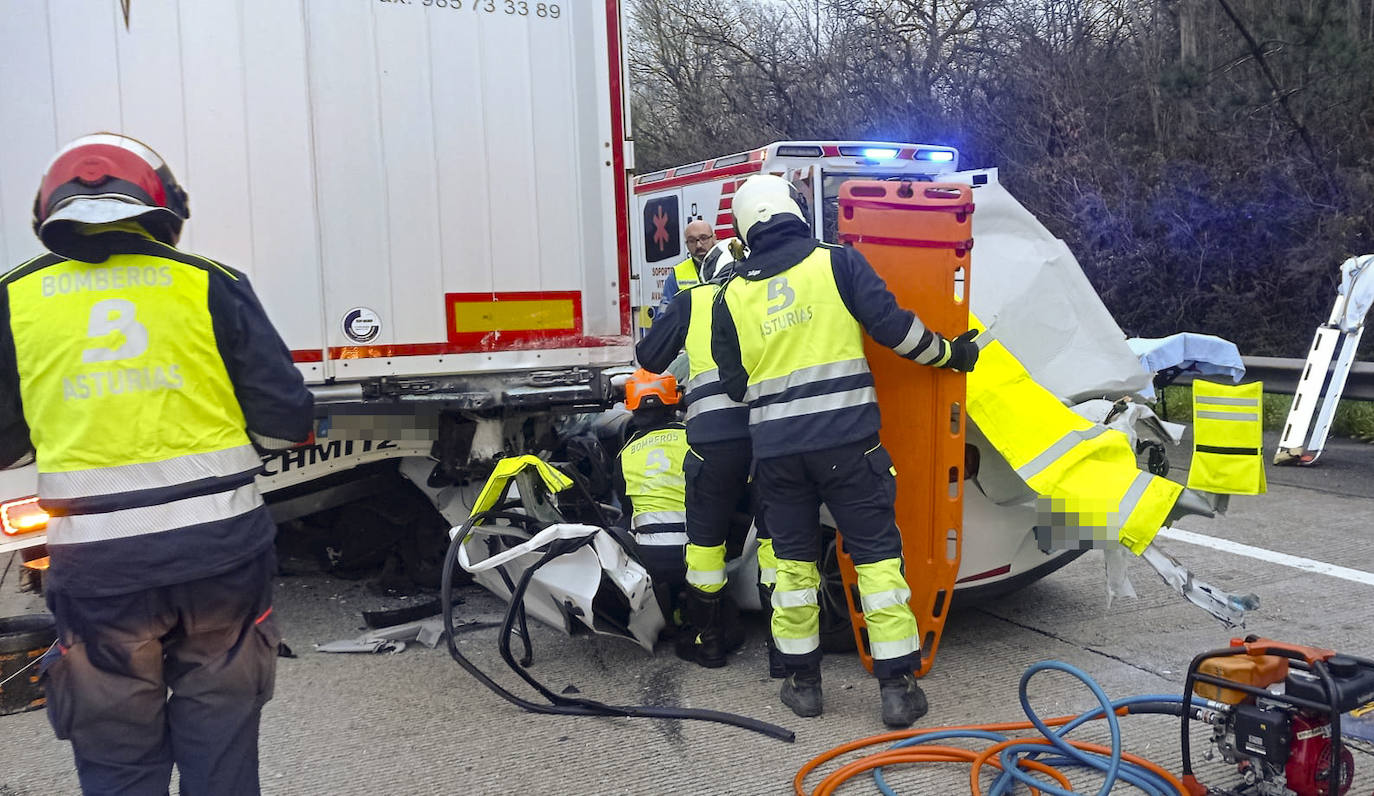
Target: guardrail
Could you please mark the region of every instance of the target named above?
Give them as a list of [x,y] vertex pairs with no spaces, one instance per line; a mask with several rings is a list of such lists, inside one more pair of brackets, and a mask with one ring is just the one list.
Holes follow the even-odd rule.
[[[1241,358],[1246,367],[1246,381],[1260,380],[1264,382],[1265,392],[1291,395],[1295,393],[1298,381],[1306,365],[1304,359],[1253,356]],[[1342,395],[1342,399],[1374,401],[1374,362],[1357,361],[1352,364]],[[1195,374],[1184,373],[1175,380],[1173,384],[1186,384],[1192,381]]]

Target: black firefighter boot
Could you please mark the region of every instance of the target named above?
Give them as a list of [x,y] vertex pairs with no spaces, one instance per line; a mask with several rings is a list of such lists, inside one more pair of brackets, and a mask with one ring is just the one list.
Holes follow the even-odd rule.
[[914,673],[908,672],[897,676],[879,679],[880,687],[882,718],[885,725],[891,728],[907,728],[927,713],[928,707],[926,696],[917,683]]
[[675,646],[675,652],[679,657],[707,668],[725,667],[727,654],[738,649],[743,644],[743,632],[739,624],[739,614],[737,605],[723,590],[709,593],[689,586],[687,590],[687,620],[689,625],[696,630],[695,634],[682,634]]
[[814,669],[793,672],[786,677],[780,691],[780,700],[799,717],[819,717],[823,711],[823,699],[819,666]]
[[773,590],[772,586],[760,583],[758,587],[762,610],[765,616],[766,640],[768,659],[769,674],[772,679],[780,679],[786,677],[786,669],[781,657],[781,653],[777,649],[773,639],[771,627],[772,608],[771,603]]

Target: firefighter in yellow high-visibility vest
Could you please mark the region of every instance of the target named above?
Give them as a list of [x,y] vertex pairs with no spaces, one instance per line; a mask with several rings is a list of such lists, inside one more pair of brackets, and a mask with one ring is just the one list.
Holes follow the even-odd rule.
[[71,142],[49,164],[34,204],[34,229],[49,252],[0,275],[0,467],[36,461],[40,505],[49,513],[46,600],[57,621],[58,642],[43,660],[48,715],[59,739],[71,739],[80,786],[88,793],[163,794],[176,764],[183,793],[258,793],[259,712],[272,694],[279,637],[271,616],[275,524],[255,484],[261,450],[281,449],[308,438],[312,424],[312,396],[243,274],[173,247],[189,214],[186,195],[157,153],[126,135],[96,134]]
[[902,546],[894,515],[895,467],[879,440],[880,417],[871,374],[863,351],[863,332],[919,364],[971,371],[979,353],[971,332],[951,341],[926,327],[915,314],[900,307],[872,267],[853,249],[825,245],[813,239],[796,191],[780,177],[760,174],[747,180],[733,198],[734,225],[750,250],[713,308],[712,352],[728,396],[748,403],[757,482],[777,561],[777,581],[773,596],[772,635],[789,674],[780,692],[781,700],[800,717],[822,713],[817,562],[820,554],[819,505],[828,505],[857,568],[859,592],[880,691],[882,720],[890,727],[907,727],[927,711],[927,701],[914,676],[920,660],[920,637],[902,567]]
[[684,462],[689,453],[686,428],[679,419],[677,409],[680,402],[676,380],[671,374],[657,374],[639,368],[626,383],[625,407],[631,411],[634,430],[620,452],[614,476],[617,495],[621,503],[623,520],[635,540],[639,558],[652,577],[656,595],[667,619],[674,625],[686,579],[685,547],[687,543]]

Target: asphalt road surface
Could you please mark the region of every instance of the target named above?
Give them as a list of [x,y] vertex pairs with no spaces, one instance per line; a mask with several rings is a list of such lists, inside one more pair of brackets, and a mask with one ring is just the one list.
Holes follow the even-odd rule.
[[[413,645],[399,654],[324,654],[312,645],[357,636],[363,628],[359,611],[379,606],[364,584],[296,569],[278,580],[277,615],[296,658],[280,660],[276,697],[266,708],[262,725],[261,770],[264,793],[282,794],[787,794],[799,766],[835,745],[884,731],[878,716],[877,687],[852,654],[828,656],[824,663],[825,715],[799,720],[777,701],[778,682],[767,679],[760,616],[749,615],[751,639],[726,669],[708,671],[678,661],[664,644],[652,656],[618,638],[568,637],[542,626],[533,627],[534,674],[556,692],[574,687],[581,695],[617,704],[677,705],[731,711],[795,729],[794,744],[726,726],[695,721],[566,717],[526,714],[482,686],[439,649]],[[1008,598],[977,606],[955,606],[931,673],[923,680],[932,709],[917,727],[1023,720],[1016,685],[1027,665],[1051,659],[1072,663],[1093,676],[1111,697],[1181,691],[1184,672],[1193,654],[1225,644],[1234,634],[1175,594],[1143,562],[1131,561],[1128,571],[1138,597],[1107,602],[1102,555],[1094,552]],[[1159,544],[1216,587],[1261,597],[1244,632],[1374,657],[1374,446],[1334,440],[1317,467],[1269,469],[1269,494],[1235,499],[1228,514],[1213,520],[1189,518]],[[0,796],[76,793],[78,789],[69,746],[56,740],[41,711],[0,717]],[[1178,720],[1146,716],[1122,719],[1124,748],[1179,772]],[[886,779],[898,794],[968,794],[967,766],[944,764],[889,768]],[[1096,705],[1090,693],[1067,675],[1045,674],[1030,682],[1030,701],[1043,717],[1079,712]],[[461,634],[463,652],[510,689],[531,694],[499,661],[493,627]],[[467,587],[455,612],[459,622],[496,622],[505,606],[477,587]],[[17,593],[13,576],[0,587],[0,616],[42,610],[36,596]],[[1234,785],[1234,772],[1219,762],[1205,763],[1198,728],[1193,756],[1208,785]],[[1354,795],[1374,793],[1374,753],[1356,749]],[[879,793],[867,774],[840,788],[841,795]],[[1094,794],[1102,780],[1073,771],[1075,790]],[[1086,740],[1106,740],[1100,721],[1074,734]]]

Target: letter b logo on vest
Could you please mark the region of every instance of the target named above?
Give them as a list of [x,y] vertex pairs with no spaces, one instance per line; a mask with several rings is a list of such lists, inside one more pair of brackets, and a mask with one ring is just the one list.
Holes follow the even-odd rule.
[[781,300],[779,304],[770,304],[767,308],[768,316],[791,307],[795,300],[795,291],[789,286],[785,277],[777,277],[770,280],[768,284],[768,298],[770,302]]
[[136,308],[133,303],[125,299],[112,298],[99,301],[92,307],[88,324],[88,338],[101,338],[116,332],[122,333],[125,341],[116,347],[106,346],[85,349],[82,353],[82,363],[112,362],[136,357],[144,353],[149,345],[147,328],[135,320]]
[[646,458],[645,475],[648,477],[667,472],[672,468],[672,464],[665,450],[660,447],[650,450]]

